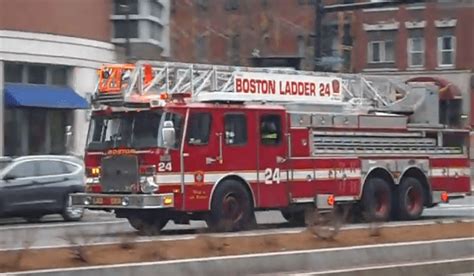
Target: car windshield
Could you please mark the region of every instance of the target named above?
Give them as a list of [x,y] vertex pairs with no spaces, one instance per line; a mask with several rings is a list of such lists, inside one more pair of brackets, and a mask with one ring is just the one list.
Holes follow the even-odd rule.
[[[173,124],[175,131],[176,136],[175,143],[174,145],[170,147],[175,149],[179,147],[182,133],[183,117],[181,114],[177,113],[169,112],[165,112],[161,118],[159,129],[159,133],[162,133],[165,121],[169,121],[173,122]],[[158,147],[166,147],[161,135],[159,135],[158,140]]]
[[8,160],[0,160],[0,171],[1,171],[6,168],[6,167],[12,163],[12,161]]
[[92,150],[101,150],[120,147],[143,148],[158,147],[158,129],[160,124],[161,112],[157,111],[143,111],[141,112],[127,112],[117,113],[110,115],[96,115],[91,118],[87,143],[87,149]]

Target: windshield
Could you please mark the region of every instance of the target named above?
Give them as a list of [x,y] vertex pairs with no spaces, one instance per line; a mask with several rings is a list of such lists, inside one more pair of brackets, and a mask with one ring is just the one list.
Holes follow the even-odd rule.
[[[171,148],[175,149],[179,147],[182,133],[183,117],[181,114],[177,113],[169,112],[165,112],[161,118],[159,130],[159,133],[162,133],[162,130],[164,126],[164,122],[167,121],[172,121],[175,131],[176,136],[175,143]],[[158,147],[165,147],[165,145],[161,135],[158,138]]]
[[89,133],[87,141],[87,149],[92,150],[101,150],[120,147],[129,147],[137,149],[141,148],[158,147],[158,129],[160,124],[161,112],[155,111],[146,111],[144,112],[129,112],[117,113],[110,115],[96,115],[91,118]]
[[1,171],[6,168],[6,167],[12,163],[12,161],[8,160],[1,160],[0,163],[0,171]]

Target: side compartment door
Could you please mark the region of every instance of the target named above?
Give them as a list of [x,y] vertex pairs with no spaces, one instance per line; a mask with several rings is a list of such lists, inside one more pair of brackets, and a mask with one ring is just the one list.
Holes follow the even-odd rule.
[[257,159],[259,163],[258,165],[259,171],[259,197],[260,207],[272,207],[287,206],[289,199],[286,163],[284,161],[287,155],[286,147],[287,139],[284,133],[286,133],[286,123],[284,113],[280,111],[268,111],[259,113],[257,117],[258,127],[258,135],[257,139],[258,147],[258,155]]

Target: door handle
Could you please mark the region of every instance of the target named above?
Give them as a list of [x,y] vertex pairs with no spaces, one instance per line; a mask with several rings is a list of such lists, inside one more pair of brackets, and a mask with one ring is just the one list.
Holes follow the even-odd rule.
[[288,160],[285,158],[280,156],[276,156],[276,162],[279,164],[286,162]]
[[213,163],[217,161],[217,159],[215,158],[210,157],[206,157],[206,164],[208,165]]

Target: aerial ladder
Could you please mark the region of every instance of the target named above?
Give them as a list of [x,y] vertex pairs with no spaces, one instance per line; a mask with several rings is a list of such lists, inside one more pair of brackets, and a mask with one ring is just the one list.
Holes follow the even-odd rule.
[[[140,61],[135,64],[117,65],[104,65],[100,70],[99,82],[93,101],[95,108],[102,106],[157,107],[165,105],[170,98],[185,98],[191,102],[248,103],[277,104],[285,106],[290,114],[292,126],[314,128],[312,139],[313,155],[328,154],[399,154],[403,153],[426,154],[461,154],[467,152],[464,144],[456,141],[460,136],[447,135],[446,132],[464,132],[465,130],[447,130],[448,126],[439,123],[439,97],[437,87],[424,84],[409,84],[392,77],[384,77],[355,74],[329,73],[297,70],[290,68],[264,68],[152,61]],[[244,73],[269,79],[276,78],[284,79],[303,78],[318,80],[318,78],[333,78],[339,80],[341,84],[339,96],[330,100],[313,97],[310,101],[306,98],[290,97],[273,99],[264,94],[249,96],[238,92],[235,84]],[[362,131],[369,126],[381,131]],[[446,141],[445,136],[449,136],[451,140]],[[387,133],[387,129],[395,130]]]

